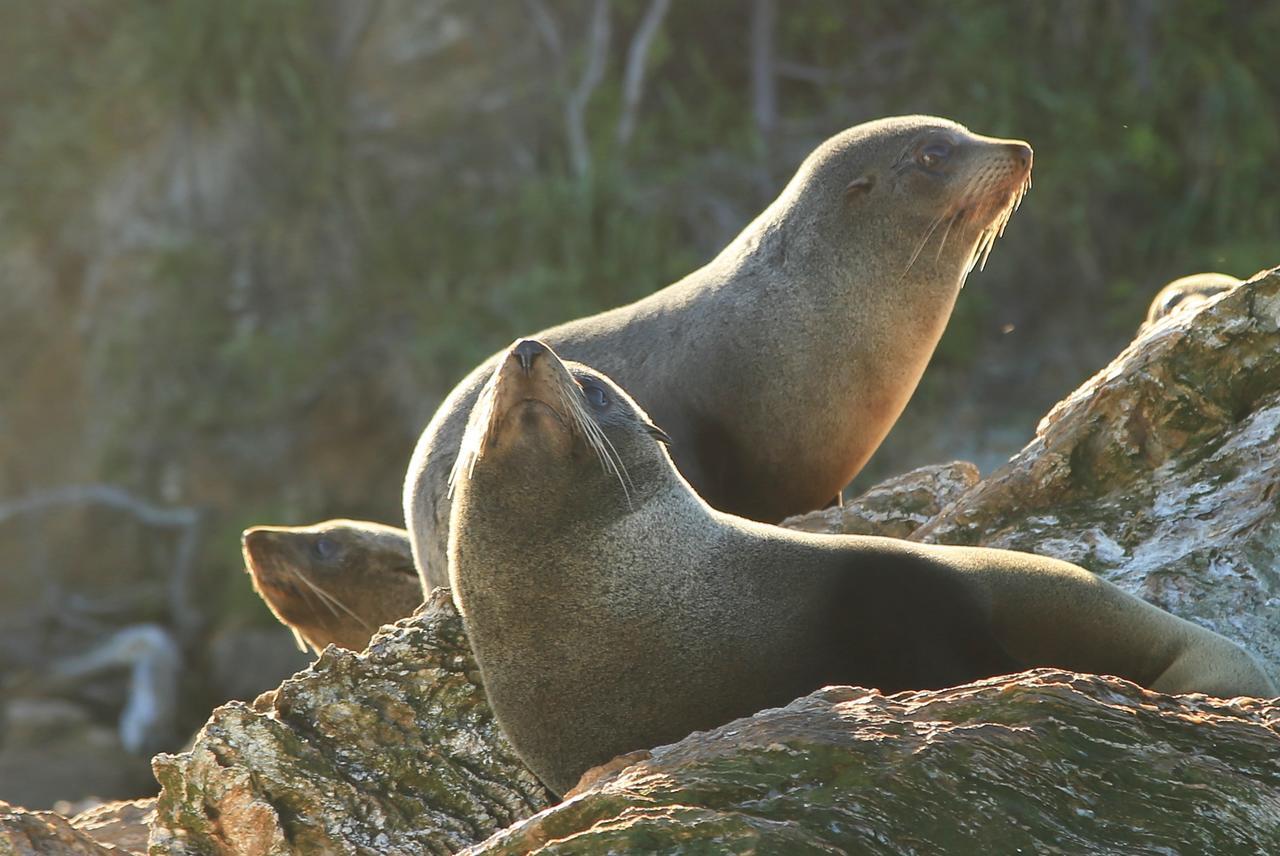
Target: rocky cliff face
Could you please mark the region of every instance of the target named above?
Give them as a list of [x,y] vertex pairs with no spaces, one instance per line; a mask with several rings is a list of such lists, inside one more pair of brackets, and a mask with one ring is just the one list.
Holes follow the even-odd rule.
[[[488,712],[458,617],[441,593],[418,614],[381,633],[362,655],[330,650],[312,667],[250,704],[217,709],[188,754],[158,756],[153,767],[163,787],[150,830],[152,854],[252,854],[470,851],[476,853],[663,851],[907,852],[1280,852],[1280,705],[1273,701],[1161,696],[1116,679],[1041,670],[944,690],[890,696],[855,688],[831,688],[601,770],[572,798],[545,811],[551,798],[513,753]],[[886,532],[924,540],[1030,549],[1074,560],[1177,613],[1234,637],[1276,666],[1280,618],[1276,566],[1280,532],[1280,273],[1273,272],[1147,334],[1046,416],[1034,440],[1003,468],[981,482],[963,465],[924,469],[881,486],[843,508],[809,516],[793,525],[835,531]],[[0,836],[12,848],[70,833],[18,811],[0,815]]]

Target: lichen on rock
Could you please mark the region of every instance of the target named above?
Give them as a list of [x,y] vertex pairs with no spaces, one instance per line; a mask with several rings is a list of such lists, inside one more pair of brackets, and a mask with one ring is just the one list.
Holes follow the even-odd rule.
[[1136,340],[1111,363],[1055,407],[1040,423],[1035,438],[1005,466],[976,485],[910,537],[932,543],[981,545],[1039,553],[1078,563],[1138,596],[1231,638],[1262,657],[1273,675],[1280,678],[1280,269],[1264,273],[1196,310],[1168,318]]
[[979,472],[975,465],[964,460],[944,464],[921,467],[879,483],[857,497],[838,506],[791,517],[783,521],[781,525],[795,530],[827,534],[873,535],[906,538],[979,482]]
[[188,754],[156,756],[153,767],[162,787],[151,839],[152,854],[228,853],[259,854],[390,852],[450,853],[547,805],[551,796],[517,758],[488,710],[461,624],[445,592],[437,592],[417,614],[375,637],[366,653],[356,654],[330,646],[314,664],[249,705],[233,702],[215,711]]
[[1038,670],[944,690],[884,696],[874,690],[828,687],[799,700],[653,750],[648,758],[600,780],[585,792],[466,851],[473,855],[635,852],[934,854],[941,853],[1280,853],[1280,702],[1157,695],[1120,679]]

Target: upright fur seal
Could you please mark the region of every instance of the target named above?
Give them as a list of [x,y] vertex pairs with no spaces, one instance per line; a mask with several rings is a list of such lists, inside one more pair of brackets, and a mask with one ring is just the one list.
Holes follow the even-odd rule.
[[[673,457],[682,474],[713,507],[770,522],[825,505],[852,479],[882,440],[908,401],[940,337],[967,273],[984,259],[1029,185],[1032,152],[1027,143],[979,136],[944,118],[910,116],[865,123],[830,138],[807,158],[778,198],[711,262],[675,284],[633,304],[552,328],[538,335],[568,358],[588,363],[616,378],[669,432]],[[471,407],[498,360],[496,354],[460,383],[440,407],[419,441],[406,477],[405,512],[425,590],[444,583],[449,503],[446,484]]]
[[1227,274],[1215,272],[1205,272],[1186,276],[1173,280],[1161,288],[1151,303],[1145,320],[1139,331],[1140,333],[1149,328],[1162,318],[1172,314],[1203,303],[1216,294],[1231,290],[1240,284],[1241,280]]
[[242,542],[246,568],[251,575],[255,589],[280,621],[290,627],[302,651],[308,643],[318,654],[329,643],[356,651],[365,649],[373,633],[383,624],[392,623],[412,613],[422,601],[422,591],[405,530],[372,522],[337,519],[302,527],[256,526],[243,531]]
[[826,684],[851,684],[891,691],[937,688],[1041,665],[1117,675],[1163,692],[1274,696],[1277,690],[1250,655],[1229,640],[1160,610],[1071,564],[1029,554],[982,548],[942,547],[868,536],[827,536],[795,532],[725,514],[706,504],[678,473],[665,449],[666,436],[622,390],[602,374],[577,364],[563,364],[544,344],[524,339],[505,353],[474,408],[455,472],[449,555],[452,586],[494,713],[522,758],[552,788],[563,793],[589,768],[625,752],[651,747],[795,698]]

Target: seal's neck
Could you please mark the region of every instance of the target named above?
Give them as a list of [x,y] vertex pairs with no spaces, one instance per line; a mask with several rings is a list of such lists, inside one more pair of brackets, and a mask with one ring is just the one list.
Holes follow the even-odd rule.
[[[775,418],[737,422],[735,437],[751,454],[726,466],[752,470],[743,481],[778,486],[777,515],[782,516],[822,506],[862,467],[901,413],[919,381],[950,316],[960,288],[964,265],[959,252],[918,259],[904,277],[906,259],[894,251],[850,260],[827,247],[812,250],[788,233],[787,223],[768,220],[751,240],[739,240],[713,263],[721,268],[710,272],[714,285],[705,291],[706,317],[715,319],[697,348],[690,348],[677,372],[688,388],[714,388],[718,413],[764,412]],[[861,246],[890,245],[892,238],[871,233],[857,238]]]
[[[591,614],[602,611],[647,615],[665,605],[651,599],[674,596],[682,584],[677,578],[664,587],[651,584],[656,568],[665,568],[676,577],[695,574],[700,564],[690,557],[707,538],[712,511],[671,468],[671,484],[650,493],[641,507],[614,515],[594,515],[567,502],[548,501],[516,510],[486,496],[456,496],[450,532],[450,582],[463,614],[479,618],[484,627],[516,628],[524,625],[518,616],[535,608],[543,617],[543,629],[555,625],[554,616],[567,609],[564,621],[591,620]],[[618,544],[626,544],[625,559],[617,557]],[[673,551],[681,556],[672,562]]]

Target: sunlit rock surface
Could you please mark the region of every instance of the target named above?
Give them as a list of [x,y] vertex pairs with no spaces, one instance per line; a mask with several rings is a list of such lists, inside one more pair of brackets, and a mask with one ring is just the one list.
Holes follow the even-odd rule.
[[1280,650],[1280,273],[1272,271],[1194,311],[1177,314],[1156,325],[1054,409],[1041,422],[1035,438],[1003,468],[989,476],[911,537],[925,541],[1018,549],[1063,558],[1096,572],[1132,593],[1234,639],[1261,656],[1279,678]]
[[1280,853],[1280,703],[1255,700],[1224,701],[1153,694],[1122,680],[1039,670],[946,690],[888,696],[857,688],[835,687],[652,751],[651,757],[601,780],[584,793],[490,838],[469,854],[672,852],[713,853],[1003,854]]
[[162,787],[150,844],[152,854],[452,853],[549,804],[549,794],[517,758],[494,721],[476,679],[476,668],[447,592],[437,593],[416,616],[375,637],[368,651],[359,655],[330,646],[316,663],[249,705],[234,702],[216,710],[189,753],[157,756],[153,767]]
[[780,525],[797,530],[827,534],[873,535],[906,538],[979,482],[978,468],[970,462],[958,461],[947,464],[925,466],[886,480],[839,507],[834,507],[788,518]]
[[67,818],[53,812],[28,810],[0,801],[0,856],[122,856],[130,851],[103,844],[86,833],[75,828]]
[[147,853],[150,826],[155,816],[155,798],[106,803],[79,813],[70,819],[73,827],[89,835],[97,842],[112,845],[123,852],[141,854]]

